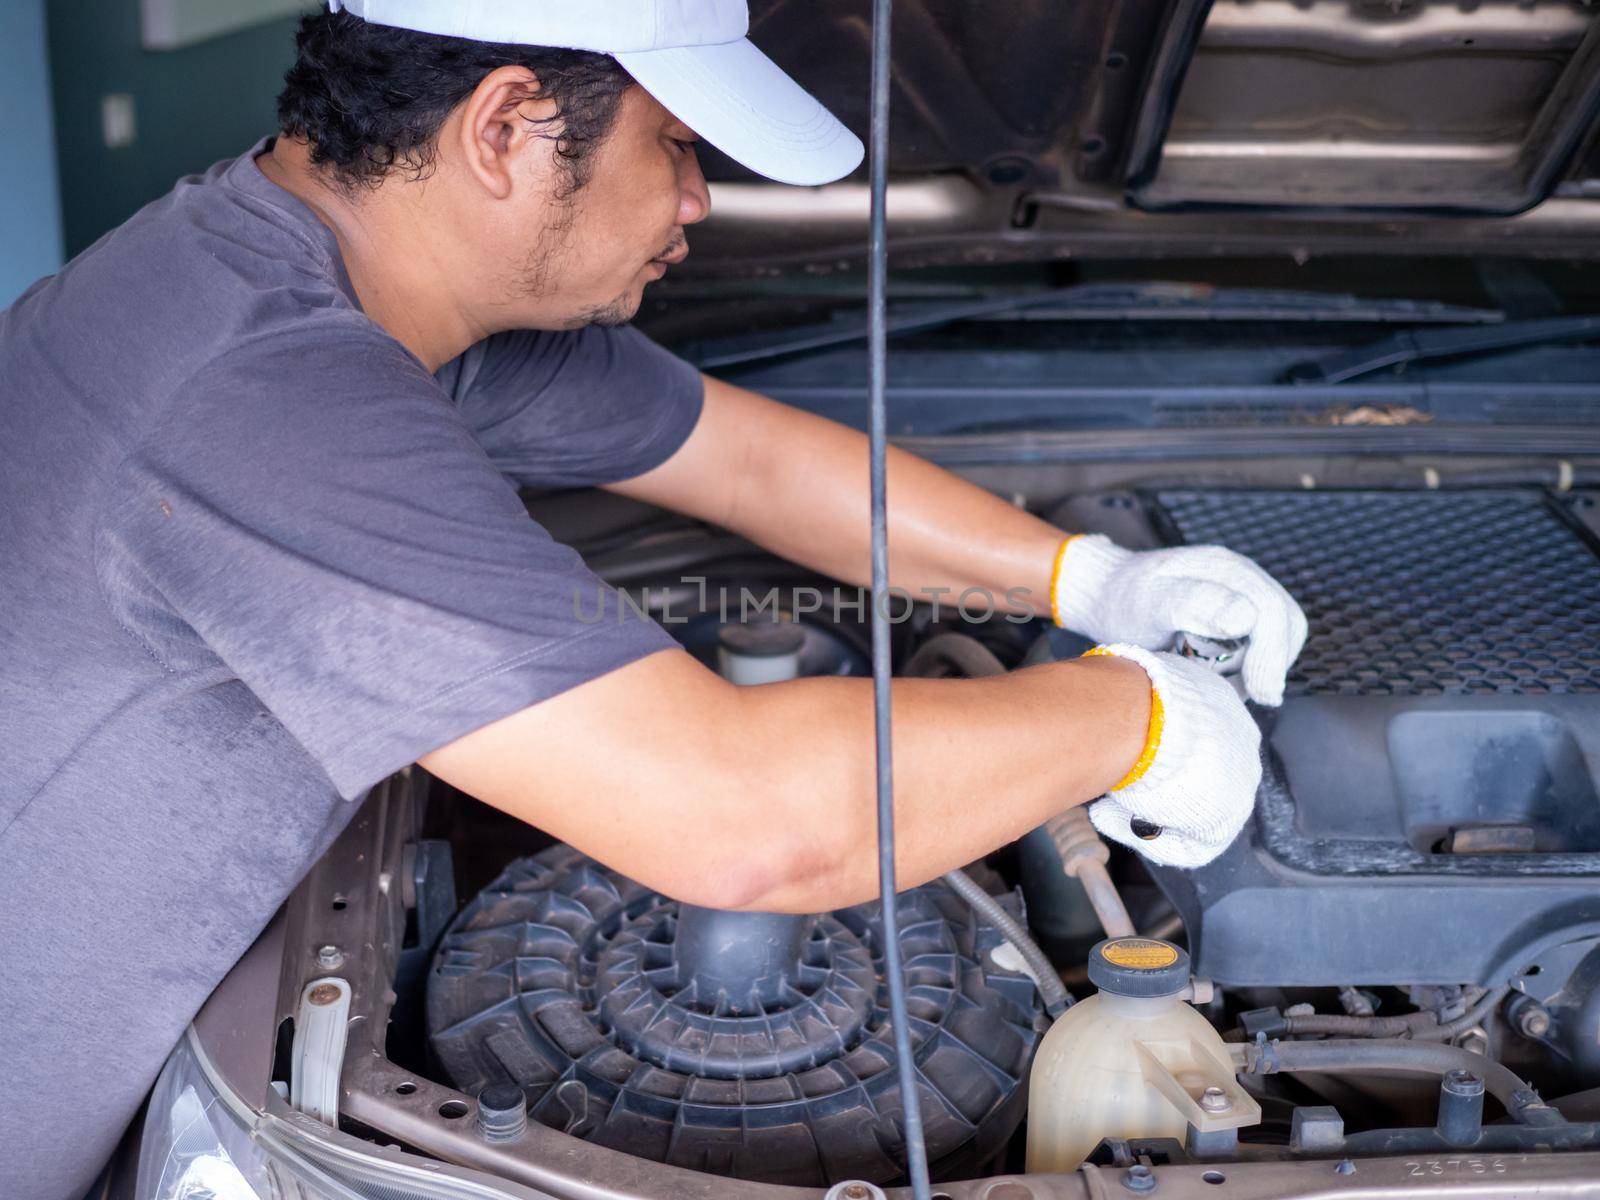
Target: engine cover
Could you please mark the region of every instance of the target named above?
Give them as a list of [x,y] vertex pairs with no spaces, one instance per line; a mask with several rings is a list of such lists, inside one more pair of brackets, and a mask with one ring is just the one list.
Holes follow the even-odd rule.
[[[809,922],[794,970],[761,999],[739,1006],[685,966],[680,906],[562,845],[512,864],[462,911],[442,939],[429,980],[427,1013],[430,1047],[449,1082],[472,1095],[489,1084],[516,1083],[528,1098],[532,1118],[591,1142],[662,1162],[749,1180],[819,1186],[847,1178],[886,1183],[902,1173],[903,1147],[895,1056],[883,985],[877,904],[845,910]],[[901,894],[899,904],[913,1042],[930,1163],[942,1174],[974,1173],[1003,1145],[1020,1120],[1039,1015],[1032,980],[989,961],[1001,938],[940,882]]]
[[1259,710],[1266,763],[1254,819],[1223,856],[1199,870],[1153,872],[1186,921],[1197,973],[1229,985],[1292,986],[1495,983],[1514,978],[1542,949],[1600,929],[1600,563],[1595,535],[1575,517],[1571,499],[1531,488],[1452,491],[1170,491],[1078,497],[1057,516],[1067,527],[1100,528],[1127,545],[1220,543],[1253,558],[1295,594],[1309,618],[1309,637],[1280,710]]

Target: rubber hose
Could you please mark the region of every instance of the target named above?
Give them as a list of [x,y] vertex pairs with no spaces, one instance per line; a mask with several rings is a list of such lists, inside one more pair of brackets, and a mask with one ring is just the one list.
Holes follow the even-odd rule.
[[922,645],[905,665],[902,672],[907,675],[924,676],[929,674],[929,668],[936,663],[942,663],[955,668],[961,675],[973,678],[1005,674],[1005,667],[991,651],[976,639],[964,634],[948,633],[934,636]]
[[1066,810],[1047,820],[1044,826],[1059,855],[1062,869],[1067,875],[1078,879],[1107,937],[1114,938],[1134,936],[1137,931],[1107,868],[1109,849],[1093,826],[1086,809],[1079,805]]
[[951,870],[944,875],[945,882],[984,919],[997,928],[1010,944],[1020,953],[1033,977],[1048,1014],[1053,1019],[1073,1003],[1072,999],[1051,962],[1021,924],[989,893],[961,870]]
[[1414,1037],[1431,1028],[1437,1028],[1437,1019],[1430,1013],[1414,1013],[1397,1016],[1364,1016],[1317,1014],[1302,1016],[1286,1016],[1284,1020],[1286,1031],[1293,1035],[1337,1035],[1354,1038],[1373,1039],[1388,1039]]
[[[1514,1094],[1534,1090],[1510,1069],[1482,1055],[1453,1046],[1405,1040],[1382,1041],[1332,1040],[1316,1042],[1272,1041],[1269,1054],[1264,1057],[1254,1045],[1230,1046],[1230,1054],[1245,1073],[1282,1073],[1362,1071],[1423,1073],[1442,1077],[1454,1070],[1466,1070],[1483,1081],[1487,1091],[1510,1112]],[[1276,1066],[1267,1072],[1259,1069],[1275,1058]]]
[[1360,1016],[1317,1014],[1285,1017],[1286,1032],[1293,1035],[1334,1035],[1370,1039],[1403,1038],[1426,1042],[1445,1041],[1480,1024],[1507,995],[1509,987],[1503,986],[1489,992],[1461,1017],[1441,1025],[1432,1013],[1415,1013],[1393,1016]]
[[1462,1016],[1452,1021],[1434,1028],[1427,1028],[1413,1035],[1417,1040],[1432,1041],[1445,1041],[1482,1023],[1511,991],[1509,984],[1501,986],[1490,991]]

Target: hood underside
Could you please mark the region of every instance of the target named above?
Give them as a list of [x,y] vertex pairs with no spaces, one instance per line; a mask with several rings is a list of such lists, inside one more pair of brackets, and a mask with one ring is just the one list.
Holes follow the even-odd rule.
[[[1096,5],[1034,0],[978,5],[961,0],[903,0],[895,5],[890,221],[900,263],[1092,255],[1230,253],[1291,247],[1313,252],[1393,247],[1418,252],[1473,248],[1488,252],[1592,253],[1600,171],[1593,134],[1600,111],[1600,21],[1580,0],[1131,0]],[[776,266],[851,258],[868,209],[864,177],[804,191],[763,184],[709,150],[704,159],[716,193],[713,217],[697,243],[701,270],[757,258]],[[752,38],[865,137],[869,31],[866,0],[752,0]]]

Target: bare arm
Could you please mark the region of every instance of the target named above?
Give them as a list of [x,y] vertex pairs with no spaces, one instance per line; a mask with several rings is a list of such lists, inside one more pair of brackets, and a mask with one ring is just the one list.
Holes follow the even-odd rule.
[[[719,524],[786,558],[847,582],[865,584],[869,575],[868,455],[865,437],[852,429],[707,377],[704,413],[687,442],[666,464],[613,488],[618,492]],[[1048,615],[1050,574],[1063,532],[937,466],[891,447],[888,457],[891,584],[926,597],[928,589],[949,589],[942,601],[951,604],[969,586],[987,589],[998,609]],[[1012,588],[1027,588],[1023,605],[1007,605],[1004,594]]]
[[[449,783],[557,836],[633,879],[681,900],[723,908],[813,913],[863,901],[877,893],[871,685],[865,679],[819,678],[742,689],[726,682],[682,652],[666,650],[505,718],[422,758],[423,765]],[[1118,659],[1098,658],[1041,666],[1000,677],[972,680],[900,680],[894,684],[897,862],[902,886],[911,887],[1006,843],[1065,807],[1092,799],[1114,784],[1139,754],[1149,720],[1149,685],[1140,667]]]
[[[752,688],[736,688],[679,651],[647,658],[469,735],[421,760],[437,775],[665,894],[713,907],[812,913],[860,902],[877,894],[871,687],[866,679],[818,678]],[[898,868],[902,886],[920,884],[1012,840],[1062,809],[1100,795],[1122,777],[1143,746],[1151,706],[1148,677],[1130,662],[1105,658],[1042,666],[1000,677],[974,680],[898,680],[893,686]],[[705,410],[691,438],[668,463],[614,490],[734,529],[778,554],[844,581],[865,583],[869,562],[866,441],[855,431],[708,378]],[[890,451],[891,574],[895,585],[908,590],[985,588],[1000,602],[1008,588],[1028,588],[1032,605],[1048,612],[1049,573],[1063,534],[1046,523],[910,454]]]

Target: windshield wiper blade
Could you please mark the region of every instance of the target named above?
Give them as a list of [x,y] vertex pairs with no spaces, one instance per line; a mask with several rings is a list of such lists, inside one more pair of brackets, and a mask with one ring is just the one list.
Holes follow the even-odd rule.
[[[867,321],[853,317],[849,320],[786,330],[775,336],[732,339],[728,342],[744,343],[696,359],[696,365],[707,370],[757,361],[864,340],[868,336]],[[885,325],[886,336],[928,330],[974,318],[1062,302],[1076,293],[1105,290],[1099,285],[1057,288],[1021,296],[1016,295],[930,307],[915,313],[890,314]]]
[[[1342,294],[1252,289],[1221,289],[1200,285],[1165,282],[1142,284],[1082,284],[956,303],[920,306],[891,313],[886,324],[887,337],[927,331],[966,321],[1032,313],[1042,319],[1150,320],[1155,319],[1273,320],[1483,324],[1504,321],[1503,311],[1412,299],[1369,299]],[[718,347],[693,360],[705,371],[849,344],[867,338],[866,321],[854,318],[767,334],[719,340]]]
[[1576,316],[1500,323],[1492,326],[1399,332],[1370,344],[1294,365],[1286,374],[1287,381],[1309,384],[1337,384],[1387,368],[1413,363],[1600,336],[1600,316]]
[[1506,320],[1505,311],[1407,298],[1368,298],[1349,294],[1273,289],[1197,287],[1193,285],[1154,284],[1143,287],[1138,294],[1110,303],[1074,301],[1061,306],[1031,305],[1017,317],[1036,320],[1085,319],[1335,323],[1374,324],[1489,324]]

